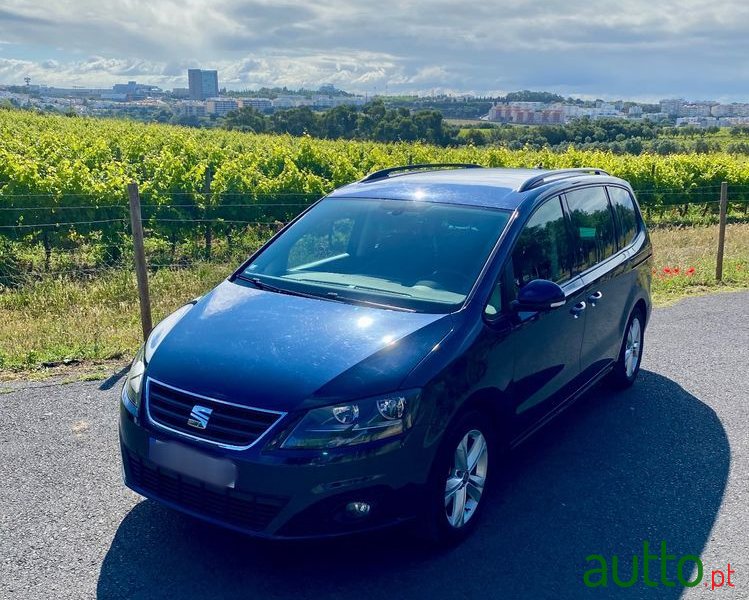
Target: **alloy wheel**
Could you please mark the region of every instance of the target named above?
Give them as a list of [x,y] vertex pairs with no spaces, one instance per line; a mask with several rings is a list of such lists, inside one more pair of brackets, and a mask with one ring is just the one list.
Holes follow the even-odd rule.
[[455,449],[452,462],[445,485],[444,500],[446,517],[450,525],[457,529],[463,527],[474,515],[483,494],[486,480],[488,460],[488,449],[485,437],[479,430],[473,429],[466,433]]
[[639,317],[635,316],[632,320],[627,335],[624,358],[626,375],[629,379],[633,376],[638,366],[642,342],[642,330]]

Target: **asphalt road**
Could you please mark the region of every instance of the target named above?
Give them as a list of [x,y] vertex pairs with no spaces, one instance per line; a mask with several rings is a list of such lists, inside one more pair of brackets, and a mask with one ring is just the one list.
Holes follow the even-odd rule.
[[[655,312],[647,336],[643,373],[633,389],[618,394],[597,388],[513,455],[506,482],[491,498],[482,528],[462,546],[442,553],[413,541],[401,530],[327,543],[261,543],[199,523],[131,493],[121,485],[116,423],[119,383],[113,380],[62,385],[14,384],[13,392],[0,394],[0,597],[17,599],[132,598],[342,598],[521,598],[525,599],[630,598],[701,598],[720,593],[727,598],[749,598],[749,292],[693,298]],[[646,587],[641,578],[628,590],[612,584],[592,591],[583,584],[587,555],[620,556],[622,578],[630,577],[634,553],[642,556],[645,540],[653,547],[666,540],[669,555],[701,555],[707,581],[713,568],[725,571],[731,562],[733,588],[712,592],[704,587]],[[668,564],[667,579],[675,580],[675,559]],[[688,561],[684,575],[695,576]]]

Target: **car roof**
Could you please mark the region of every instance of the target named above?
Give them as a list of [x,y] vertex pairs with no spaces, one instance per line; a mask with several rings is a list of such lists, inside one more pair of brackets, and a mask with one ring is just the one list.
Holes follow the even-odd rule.
[[[626,183],[602,172],[598,175],[592,174],[592,169],[585,172],[543,169],[499,168],[456,168],[442,170],[412,171],[380,177],[369,181],[363,180],[336,189],[327,197],[408,200],[414,200],[514,210],[526,201],[539,196],[541,192],[590,181],[598,183]],[[532,180],[538,183],[528,190],[522,188]]]

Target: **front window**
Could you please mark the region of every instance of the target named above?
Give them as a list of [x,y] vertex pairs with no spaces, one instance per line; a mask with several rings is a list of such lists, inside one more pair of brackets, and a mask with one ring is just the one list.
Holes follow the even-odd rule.
[[510,212],[485,208],[414,201],[328,198],[322,201],[287,230],[248,265],[239,276],[245,279],[255,279],[282,289],[307,293],[344,301],[364,300],[394,307],[429,312],[445,312],[455,309],[464,302],[498,238],[509,220]]
[[561,202],[561,198],[557,196],[545,201],[532,215],[521,231],[511,256],[484,309],[485,316],[490,320],[499,317],[504,307],[509,307],[509,301],[515,298],[519,290],[533,280],[543,279],[562,284],[572,277],[573,255],[569,231]]
[[559,284],[571,278],[572,264],[572,254],[568,231],[559,196],[548,201],[536,210],[527,223],[521,233],[512,255],[512,259],[517,289],[536,279],[547,279]]

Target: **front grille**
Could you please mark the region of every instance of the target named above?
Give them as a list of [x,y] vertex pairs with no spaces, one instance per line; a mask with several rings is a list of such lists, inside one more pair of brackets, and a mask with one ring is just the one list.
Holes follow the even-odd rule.
[[259,531],[265,529],[287,503],[288,499],[283,497],[243,493],[228,488],[224,490],[213,489],[200,482],[188,479],[157,466],[126,450],[129,469],[129,478],[134,486],[144,491],[146,495],[152,494],[157,498],[168,501],[185,508],[246,530]]
[[[214,443],[237,448],[245,448],[250,446],[260,437],[281,417],[282,413],[264,411],[247,407],[243,407],[199,396],[161,384],[149,378],[147,388],[147,408],[150,419],[157,424],[187,435]],[[202,429],[188,425],[193,408],[197,405],[211,409],[206,427]]]

